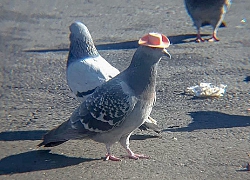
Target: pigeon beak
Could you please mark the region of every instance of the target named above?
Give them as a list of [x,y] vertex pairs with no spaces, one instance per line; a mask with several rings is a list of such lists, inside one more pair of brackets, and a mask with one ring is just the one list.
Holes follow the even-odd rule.
[[164,48],[162,52],[171,59],[171,56],[169,52]]

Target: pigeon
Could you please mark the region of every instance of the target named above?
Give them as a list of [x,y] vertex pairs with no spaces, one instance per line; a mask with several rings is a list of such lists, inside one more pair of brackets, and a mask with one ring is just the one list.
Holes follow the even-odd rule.
[[[97,87],[119,74],[119,70],[114,67],[105,60],[98,52],[94,44],[93,40],[89,31],[87,27],[83,23],[79,22],[74,22],[69,26],[70,32],[70,48],[68,56],[66,74],[67,79],[67,83],[74,95],[76,99],[80,102],[82,102],[87,99],[87,97],[93,93]],[[139,129],[144,130],[151,129],[158,133],[162,132],[161,131],[157,124],[157,121],[150,117],[149,117],[142,126],[139,127]]]
[[217,37],[217,31],[220,26],[222,23],[224,24],[223,20],[227,11],[228,11],[231,5],[231,0],[185,0],[185,2],[186,8],[188,13],[192,19],[197,29],[197,35],[196,42],[204,42],[205,40],[201,37],[200,32],[200,28],[205,25],[211,25],[213,28],[213,32],[212,37],[207,40],[211,42],[220,40]]
[[95,141],[106,145],[107,153],[104,160],[120,161],[121,159],[115,156],[111,152],[111,146],[118,141],[128,153],[128,157],[132,159],[149,158],[149,157],[143,154],[137,154],[132,151],[129,146],[129,139],[134,130],[143,124],[150,114],[155,100],[155,93],[157,70],[159,62],[164,55],[171,57],[166,48],[170,46],[170,42],[165,35],[158,33],[149,33],[141,38],[138,42],[139,46],[134,54],[131,62],[127,69],[108,81],[97,87],[95,91],[84,101],[80,105],[72,114],[68,121],[64,122],[44,135],[43,140],[38,146],[51,147],[61,144],[71,139],[91,139]]

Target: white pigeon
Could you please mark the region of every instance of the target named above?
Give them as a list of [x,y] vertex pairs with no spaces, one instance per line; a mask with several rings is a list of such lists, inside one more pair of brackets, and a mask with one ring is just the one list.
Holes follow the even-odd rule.
[[[94,44],[93,40],[89,31],[87,27],[83,23],[79,22],[73,22],[70,27],[70,47],[67,64],[67,69],[66,73],[68,85],[78,101],[81,102],[85,101],[88,96],[94,92],[97,87],[119,74],[119,70],[114,67],[105,60],[98,52]],[[151,129],[160,134],[161,129],[157,126],[157,122],[153,118],[149,117],[146,121],[139,129],[144,130]]]
[[119,142],[125,149],[128,153],[128,156],[133,159],[148,158],[146,155],[133,153],[129,146],[129,139],[133,131],[141,125],[143,124],[150,114],[155,100],[155,90],[158,64],[164,54],[171,57],[166,49],[170,43],[167,37],[158,33],[149,33],[140,39],[139,42],[140,46],[136,51],[128,68],[110,80],[104,83],[95,90],[72,114],[68,121],[61,124],[61,125],[45,134],[42,142],[38,146],[52,147],[60,144],[72,139],[83,139],[88,138],[106,145],[107,152],[106,156],[106,160],[117,161],[121,159],[111,154],[111,147],[115,142]]

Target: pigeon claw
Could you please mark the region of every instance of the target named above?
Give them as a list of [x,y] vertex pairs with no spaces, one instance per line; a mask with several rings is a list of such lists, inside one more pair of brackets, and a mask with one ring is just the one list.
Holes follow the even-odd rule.
[[197,39],[196,37],[195,42],[200,43],[200,42],[204,42],[205,40],[199,35],[197,35]]
[[216,42],[220,40],[215,36],[214,36],[210,38],[209,37],[208,42]]
[[212,37],[207,40],[210,42],[214,42],[219,41],[219,40],[216,35],[216,31],[214,32],[213,33]]
[[131,159],[137,160],[140,159],[149,159],[149,156],[147,156],[143,154],[136,154],[132,152],[128,147],[127,150],[127,151],[129,155],[127,156]]
[[105,161],[111,160],[112,161],[121,161],[121,159],[116,157],[113,155],[107,154],[105,157]]

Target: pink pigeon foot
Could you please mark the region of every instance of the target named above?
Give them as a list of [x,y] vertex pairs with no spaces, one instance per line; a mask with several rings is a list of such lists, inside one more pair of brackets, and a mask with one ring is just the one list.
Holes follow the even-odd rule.
[[204,42],[205,41],[201,36],[200,34],[197,34],[197,37],[195,41],[198,43],[200,42]]
[[135,154],[127,156],[131,159],[137,160],[140,159],[149,159],[149,156],[148,156],[141,154]]
[[121,161],[121,159],[116,157],[115,156],[110,154],[106,154],[106,156],[105,160],[108,161],[108,160],[115,161]]
[[141,154],[137,154],[133,153],[129,148],[127,151],[129,155],[127,156],[131,159],[137,160],[141,158],[142,159],[149,159],[149,156],[148,156]]
[[212,42],[219,41],[219,40],[216,35],[216,33],[213,33],[213,36],[207,40],[210,42]]

